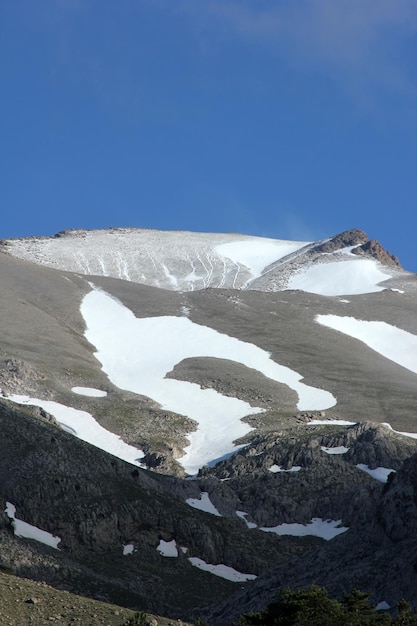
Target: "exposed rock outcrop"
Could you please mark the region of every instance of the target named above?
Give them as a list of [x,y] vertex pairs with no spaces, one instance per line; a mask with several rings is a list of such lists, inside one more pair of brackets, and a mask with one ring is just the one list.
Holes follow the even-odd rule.
[[357,229],[353,229],[342,232],[312,249],[311,253],[317,252],[324,253],[332,253],[351,246],[353,254],[374,258],[383,264],[394,266],[400,268],[402,267],[398,257],[385,250],[379,242],[375,240],[370,240],[364,231]]
[[356,247],[352,251],[352,253],[358,255],[370,256],[374,258],[383,264],[394,266],[400,268],[402,267],[398,257],[392,254],[383,248],[379,242],[375,240],[370,240]]
[[313,248],[313,252],[330,253],[348,247],[366,243],[369,240],[366,234],[363,230],[357,229],[351,229],[334,236],[323,243]]

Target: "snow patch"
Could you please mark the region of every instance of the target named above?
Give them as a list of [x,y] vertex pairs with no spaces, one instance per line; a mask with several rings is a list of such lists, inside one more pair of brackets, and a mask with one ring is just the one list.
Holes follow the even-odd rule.
[[251,574],[246,574],[239,572],[233,568],[226,565],[222,564],[215,565],[206,563],[205,561],[199,558],[195,557],[189,557],[188,559],[192,565],[204,571],[210,572],[210,573],[230,581],[235,582],[244,582],[256,579],[258,576]]
[[167,542],[161,539],[156,549],[162,556],[171,558],[178,557],[178,549],[176,543],[174,539],[169,542]]
[[355,425],[356,423],[357,422],[346,421],[348,420],[335,419],[321,420],[315,419],[317,420],[312,420],[306,424],[308,425],[306,426],[317,425],[327,425],[348,426]]
[[127,545],[123,545],[123,555],[128,555],[133,554],[133,553],[135,550],[134,544],[125,544]]
[[243,519],[246,524],[248,528],[252,529],[257,527],[257,524],[250,522],[246,519],[247,513],[243,511],[236,511],[236,514],[239,518]]
[[393,276],[380,270],[377,261],[366,259],[331,262],[309,267],[290,277],[286,289],[300,290],[326,296],[357,295],[382,291],[384,287],[379,286],[379,283],[389,279]]
[[347,453],[349,450],[349,448],[344,446],[330,447],[321,446],[321,450],[326,453],[332,455],[341,455]]
[[356,467],[367,473],[372,477],[382,483],[386,483],[389,475],[393,472],[395,473],[395,470],[390,468],[378,467],[374,469],[370,469],[368,465],[364,464],[357,464]]
[[292,467],[288,469],[284,469],[280,466],[275,464],[268,468],[270,472],[274,473],[283,472],[297,472],[301,470],[303,468],[300,466],[292,466]]
[[340,316],[329,314],[324,315],[316,315],[316,321],[320,324],[348,335],[364,343],[370,348],[384,357],[417,374],[417,336],[411,333],[381,321],[371,321],[359,320],[352,317]]
[[385,601],[382,601],[378,603],[375,608],[375,611],[388,610],[391,608],[389,604]]
[[272,532],[280,535],[303,536],[308,536],[308,535],[320,537],[325,540],[329,540],[342,533],[347,531],[348,527],[339,526],[343,520],[324,520],[321,518],[313,518],[308,524],[290,523],[284,523],[274,527],[261,527],[260,530],[267,532]]
[[71,391],[79,395],[87,396],[92,397],[103,397],[107,396],[107,392],[102,390],[97,389],[88,387],[72,387]]
[[252,280],[261,276],[265,268],[284,257],[306,246],[308,242],[298,242],[279,240],[271,241],[259,239],[254,241],[246,240],[226,243],[215,246],[215,251],[221,256],[227,258],[237,265],[243,265],[249,270],[252,275]]
[[15,536],[32,539],[56,549],[60,549],[57,547],[61,540],[61,538],[28,523],[16,518],[15,516],[16,512],[16,508],[11,502],[6,502],[5,512],[8,517],[13,520],[12,523]]
[[191,498],[186,499],[187,504],[192,507],[211,514],[222,517],[221,515],[210,499],[208,492],[201,492],[201,499]]

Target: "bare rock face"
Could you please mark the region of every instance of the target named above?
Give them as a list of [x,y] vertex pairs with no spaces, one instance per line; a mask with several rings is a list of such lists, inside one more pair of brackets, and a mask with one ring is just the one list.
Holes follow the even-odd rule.
[[329,240],[313,248],[313,252],[330,253],[335,252],[347,247],[353,247],[351,253],[374,258],[383,264],[394,266],[400,268],[402,267],[398,258],[383,248],[379,242],[375,240],[370,240],[364,231],[357,229],[352,229],[343,232],[333,237]]
[[352,229],[343,232],[333,237],[329,240],[321,244],[314,248],[314,252],[331,253],[349,246],[355,246],[359,244],[363,244],[367,242],[368,238],[365,232],[359,229]]
[[398,258],[383,248],[379,242],[375,240],[370,240],[353,249],[352,253],[359,255],[371,256],[382,263],[388,265],[395,266],[401,268],[401,264]]
[[397,475],[393,475],[387,487],[386,492],[378,510],[381,523],[387,535],[392,541],[397,542],[401,541],[411,536],[415,536],[417,529],[417,455],[414,455],[406,460]]

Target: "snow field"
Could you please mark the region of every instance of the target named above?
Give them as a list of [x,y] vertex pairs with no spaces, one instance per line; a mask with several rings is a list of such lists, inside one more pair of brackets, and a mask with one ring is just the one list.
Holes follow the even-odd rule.
[[297,289],[311,293],[328,296],[357,295],[382,291],[385,288],[378,284],[392,277],[391,275],[380,270],[378,262],[370,259],[356,259],[354,260],[329,262],[307,267],[291,277],[287,284],[287,289]]
[[196,384],[164,378],[183,359],[194,357],[211,357],[231,360],[255,369],[271,379],[286,384],[299,395],[298,409],[303,410],[319,410],[333,407],[337,400],[329,392],[306,385],[301,382],[302,376],[293,370],[275,363],[267,352],[254,345],[218,332],[208,327],[196,324],[185,317],[166,316],[142,318],[136,318],[132,312],[120,302],[103,291],[94,290],[84,297],[80,308],[87,327],[85,334],[88,341],[96,347],[96,356],[112,383],[120,388],[149,397],[159,403],[162,408],[191,418],[197,422],[199,428],[189,435],[190,444],[185,449],[185,456],[179,460],[188,474],[195,474],[201,466],[216,462],[240,448],[232,443],[249,432],[252,428],[241,421],[242,417],[263,411],[239,399],[224,396],[211,389],[202,389]]
[[317,315],[315,319],[320,324],[343,333],[361,341],[373,350],[386,358],[411,371],[417,374],[417,336],[407,331],[400,329],[385,322],[377,321],[366,321],[346,316],[329,315]]
[[226,243],[215,246],[214,250],[221,256],[230,260],[238,266],[241,265],[248,269],[252,275],[251,279],[247,281],[243,288],[248,286],[252,281],[261,276],[264,270],[271,264],[294,252],[295,252],[306,246],[309,242],[300,242],[280,240],[245,240]]

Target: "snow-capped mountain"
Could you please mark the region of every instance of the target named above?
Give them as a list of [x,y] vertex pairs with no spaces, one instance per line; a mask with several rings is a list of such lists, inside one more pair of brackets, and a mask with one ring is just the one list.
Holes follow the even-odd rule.
[[398,260],[384,251],[379,244],[372,246],[363,232],[357,230],[349,231],[330,240],[314,242],[288,241],[233,234],[220,234],[132,229],[112,229],[104,231],[65,231],[51,238],[36,238],[9,240],[3,242],[8,252],[20,258],[49,267],[89,275],[105,276],[177,291],[191,291],[208,288],[277,291],[288,289],[299,289],[325,295],[339,295],[383,290],[378,284],[397,274]]
[[[149,597],[150,606],[173,616],[229,596],[236,582],[247,584],[263,572],[330,539],[362,546],[363,522],[375,514],[382,482],[417,450],[417,279],[402,269],[397,259],[357,229],[317,242],[286,241],[230,234],[145,231],[138,229],[111,229],[104,231],[66,231],[53,237],[0,241],[0,383],[4,430],[0,484],[5,506],[4,529],[10,519],[17,534],[40,541],[41,530],[50,534],[43,576],[48,581],[61,556],[52,553],[60,545],[63,558],[72,559],[69,569],[91,567],[89,554],[98,559],[92,576],[108,585],[129,584],[136,594]],[[187,578],[195,568],[204,571],[189,599],[175,600],[180,589],[179,572]],[[119,573],[113,581],[100,556],[113,549]],[[151,587],[152,573],[163,569],[165,592]],[[54,487],[47,478],[47,467],[55,467]],[[227,624],[213,611],[210,624]],[[206,580],[211,580],[210,597],[203,601]],[[236,619],[235,609],[225,605],[224,614]],[[134,509],[139,505],[145,511],[141,522]],[[261,591],[259,603],[268,601],[268,591]],[[48,510],[51,496],[61,505]],[[30,546],[32,562],[39,548],[18,541]],[[72,455],[76,457],[76,475],[70,467]],[[381,584],[374,593],[389,593]],[[33,479],[27,480],[27,467],[32,468]],[[42,451],[29,441],[42,441]],[[364,505],[364,488],[371,494]],[[126,557],[134,566],[127,573]]]

